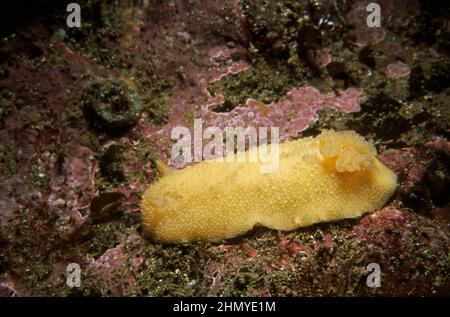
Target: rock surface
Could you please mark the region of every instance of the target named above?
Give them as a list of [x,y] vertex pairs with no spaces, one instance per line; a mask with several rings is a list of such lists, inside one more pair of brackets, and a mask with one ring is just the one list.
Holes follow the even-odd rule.
[[[153,296],[201,295],[308,296],[314,295],[365,296],[381,295],[449,296],[450,154],[449,58],[447,8],[418,1],[405,7],[405,1],[381,1],[385,24],[375,31],[364,28],[367,1],[349,1],[335,7],[330,1],[313,1],[317,7],[305,6],[305,2],[284,0],[276,12],[266,17],[264,0],[259,7],[242,7],[250,1],[165,1],[146,6],[108,5],[96,0],[83,7],[83,28],[66,28],[64,7],[60,1],[51,1],[52,9],[45,12],[21,12],[24,16],[38,14],[29,23],[9,25],[1,41],[0,60],[0,295]],[[396,172],[399,178],[399,189],[385,208],[359,218],[312,226],[289,233],[258,228],[245,236],[215,244],[161,245],[141,237],[139,201],[143,190],[157,178],[156,159],[169,162],[172,128],[181,125],[192,129],[194,117],[230,125],[235,113],[249,115],[252,104],[258,108],[257,116],[264,120],[265,107],[271,107],[274,122],[284,128],[282,139],[318,134],[322,129],[354,130],[376,143],[380,160]],[[118,134],[93,127],[79,103],[84,88],[97,79],[119,82],[138,95],[142,105],[139,117],[133,115],[125,130]],[[71,288],[66,285],[68,263],[80,264],[82,288]],[[379,263],[382,273],[381,288],[367,288],[368,264]],[[311,113],[292,112],[293,107],[314,107]],[[351,102],[326,104],[329,100],[345,101],[349,93]]]

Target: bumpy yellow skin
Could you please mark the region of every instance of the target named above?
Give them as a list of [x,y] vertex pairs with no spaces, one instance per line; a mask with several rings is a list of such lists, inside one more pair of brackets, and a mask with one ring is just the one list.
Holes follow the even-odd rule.
[[397,184],[396,175],[375,158],[376,152],[374,147],[353,131],[336,132],[326,131],[315,137],[309,137],[280,144],[280,162],[278,172],[261,174],[260,163],[202,162],[171,173],[162,177],[148,188],[143,196],[141,205],[144,233],[159,241],[174,243],[207,240],[211,241],[234,237],[251,230],[256,224],[279,230],[291,230],[316,223],[356,217],[382,207],[393,193]]

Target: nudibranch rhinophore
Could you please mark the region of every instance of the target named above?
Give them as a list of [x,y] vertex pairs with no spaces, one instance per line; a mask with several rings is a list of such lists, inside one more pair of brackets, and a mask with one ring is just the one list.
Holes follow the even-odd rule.
[[260,162],[233,162],[220,161],[202,162],[170,173],[162,177],[148,188],[143,196],[141,204],[143,229],[145,234],[161,242],[176,243],[199,241],[215,241],[237,236],[250,230],[257,225],[279,230],[291,230],[317,223],[357,217],[365,213],[381,208],[395,191],[397,184],[396,175],[376,158],[376,151],[373,145],[352,130],[339,132],[328,130],[315,137],[308,137],[279,144],[280,157],[278,170],[272,173],[261,173]]

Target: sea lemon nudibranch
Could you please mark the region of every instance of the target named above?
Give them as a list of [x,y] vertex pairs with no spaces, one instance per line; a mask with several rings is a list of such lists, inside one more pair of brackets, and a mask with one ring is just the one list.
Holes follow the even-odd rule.
[[256,224],[279,230],[291,230],[316,223],[356,217],[382,207],[394,192],[397,184],[396,175],[376,158],[376,151],[373,145],[353,131],[336,132],[332,131],[325,131],[316,137],[308,137],[280,144],[279,169],[272,173],[261,173],[260,162],[232,162],[220,161],[202,162],[167,174],[151,185],[144,194],[141,203],[143,230],[145,234],[159,241],[176,243],[204,240],[213,241],[237,236],[251,230]]

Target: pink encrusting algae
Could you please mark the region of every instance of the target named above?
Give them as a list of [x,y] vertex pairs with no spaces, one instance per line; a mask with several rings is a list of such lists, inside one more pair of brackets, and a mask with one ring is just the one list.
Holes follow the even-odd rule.
[[210,102],[202,106],[202,118],[207,126],[216,126],[222,129],[226,127],[246,127],[250,125],[256,128],[261,127],[280,127],[280,140],[282,141],[296,136],[307,128],[319,119],[318,111],[325,108],[331,108],[348,113],[356,112],[360,111],[360,103],[363,97],[363,93],[362,89],[356,88],[349,88],[343,91],[339,91],[338,95],[334,93],[322,93],[317,89],[311,86],[291,89],[284,98],[279,101],[266,105],[260,101],[253,99],[247,99],[245,106],[237,107],[229,112],[215,112],[210,109],[216,103]]
[[391,79],[396,79],[407,76],[410,74],[410,69],[408,65],[400,61],[388,65],[386,69],[386,76]]

